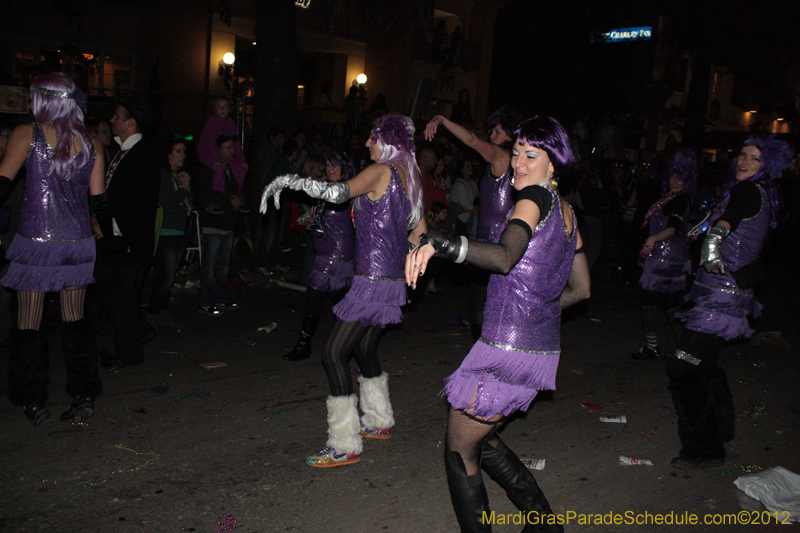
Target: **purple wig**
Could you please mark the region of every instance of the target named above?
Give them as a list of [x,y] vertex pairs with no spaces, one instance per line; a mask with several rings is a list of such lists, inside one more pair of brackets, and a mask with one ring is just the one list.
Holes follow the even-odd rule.
[[377,120],[374,129],[374,138],[380,154],[379,163],[401,163],[407,170],[406,193],[411,203],[411,213],[408,220],[408,229],[414,229],[419,222],[423,213],[421,183],[421,174],[415,158],[414,129],[413,121],[407,116],[396,114],[387,114]]
[[341,167],[341,172],[339,182],[345,182],[354,177],[355,173],[354,165],[348,155],[342,152],[330,151],[324,156],[324,161],[329,162],[334,165],[337,165]]
[[[51,125],[59,139],[50,163],[49,173],[54,174],[60,179],[68,180],[76,171],[90,160],[90,151],[95,148],[84,127],[85,96],[66,75],[57,72],[44,75],[35,79],[31,84],[31,104],[34,120],[38,123]],[[76,158],[71,155],[73,139],[77,139],[81,145],[80,156]]]
[[697,186],[698,165],[695,153],[692,149],[686,148],[682,148],[675,153],[668,166],[667,171],[662,182],[662,195],[668,194],[670,188],[669,183],[670,178],[674,176],[685,184],[680,194],[688,194],[690,199],[694,198],[696,192]]
[[515,133],[517,140],[520,144],[527,145],[543,150],[547,153],[552,164],[557,178],[569,174],[577,166],[578,158],[572,149],[569,137],[563,126],[551,117],[534,116],[520,124]]
[[504,141],[501,145],[502,148],[509,150],[513,147],[515,135],[515,132],[519,124],[506,115],[502,114],[492,119],[490,126],[490,130],[499,125],[502,130],[510,137],[510,141]]
[[[752,181],[763,187],[769,199],[771,210],[770,228],[775,229],[778,224],[778,220],[782,207],[782,201],[775,182],[782,176],[784,170],[791,167],[793,163],[794,149],[786,142],[776,139],[775,133],[769,136],[759,135],[753,135],[744,142],[743,146],[754,146],[759,149],[762,164],[756,173],[746,181]],[[730,168],[730,178],[725,184],[718,204],[726,200],[737,181],[735,177],[739,162],[737,157],[733,162]]]

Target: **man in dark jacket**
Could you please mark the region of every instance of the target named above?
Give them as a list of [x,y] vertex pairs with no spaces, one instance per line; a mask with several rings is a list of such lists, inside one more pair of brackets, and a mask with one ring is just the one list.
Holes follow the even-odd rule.
[[103,235],[97,229],[98,245],[95,275],[100,303],[113,317],[115,326],[114,335],[115,354],[106,353],[101,356],[101,366],[121,368],[145,362],[143,344],[154,337],[155,330],[146,323],[140,310],[140,294],[144,278],[153,260],[155,221],[160,183],[160,174],[154,154],[142,140],[142,131],[152,120],[150,109],[141,97],[133,96],[121,102],[111,119],[112,130],[121,149],[110,162],[106,175],[107,193],[113,219],[113,235]]
[[223,168],[219,171],[204,167],[198,179],[198,189],[195,199],[201,214],[202,242],[202,261],[200,277],[200,303],[199,312],[212,316],[218,316],[224,312],[238,309],[238,304],[229,301],[228,292],[228,273],[235,228],[239,217],[246,205],[244,198],[244,175],[237,175],[228,164],[233,158],[235,137],[222,135],[217,138]]

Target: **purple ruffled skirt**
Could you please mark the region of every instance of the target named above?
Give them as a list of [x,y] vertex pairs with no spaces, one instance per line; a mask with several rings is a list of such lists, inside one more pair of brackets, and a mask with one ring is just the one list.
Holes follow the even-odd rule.
[[728,340],[751,337],[755,331],[749,326],[747,315],[759,317],[764,306],[754,298],[752,290],[740,290],[730,274],[707,274],[702,268],[685,300],[693,300],[695,304],[691,310],[676,314],[676,318],[684,321],[687,328],[699,332],[714,334]]
[[6,254],[9,264],[9,270],[0,282],[3,286],[16,290],[32,292],[42,292],[59,291],[65,288],[82,288],[94,283],[93,272],[96,254],[96,245],[93,238],[78,242],[49,241],[41,242],[17,233]]
[[323,292],[335,291],[341,289],[350,285],[354,275],[354,270],[353,261],[343,262],[330,258],[319,255],[317,254],[314,265],[308,279],[307,285],[313,289]]
[[488,418],[501,414],[507,416],[518,410],[526,411],[539,390],[555,390],[555,380],[560,357],[559,353],[540,354],[524,352],[490,346],[480,339],[472,348],[458,369],[445,379],[446,386],[440,394],[447,397],[450,404],[454,409],[463,410],[472,409],[472,414]]
[[401,323],[403,317],[400,307],[408,302],[405,280],[377,279],[372,279],[359,275],[355,275],[350,289],[342,300],[333,307],[333,311],[338,318],[346,322],[360,321],[363,327],[378,326],[383,327],[388,324]]
[[653,292],[666,293],[685,290],[687,276],[691,274],[691,266],[689,261],[679,263],[667,261],[659,258],[654,257],[642,262],[643,272],[638,284],[644,289]]

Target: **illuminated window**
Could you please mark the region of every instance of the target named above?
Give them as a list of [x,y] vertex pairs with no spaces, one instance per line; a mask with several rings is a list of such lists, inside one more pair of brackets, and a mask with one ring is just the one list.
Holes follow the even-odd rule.
[[722,75],[722,71],[717,69],[714,73],[713,77],[712,92],[714,95],[718,95],[720,91]]

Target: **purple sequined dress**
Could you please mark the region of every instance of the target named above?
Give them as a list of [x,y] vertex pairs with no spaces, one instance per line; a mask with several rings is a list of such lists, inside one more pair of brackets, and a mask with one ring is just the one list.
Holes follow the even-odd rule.
[[45,138],[40,125],[34,122],[32,146],[26,164],[27,169],[25,191],[17,233],[6,254],[10,264],[8,271],[0,283],[4,286],[12,289],[33,292],[49,292],[71,287],[80,288],[92,284],[96,249],[90,222],[88,192],[91,173],[95,162],[95,153],[89,142],[90,157],[68,180],[59,179],[53,174],[48,175],[48,169],[53,153]]
[[[689,248],[685,228],[681,227],[673,236],[665,240],[655,243],[652,255],[647,259],[643,259],[638,263],[644,268],[638,284],[645,290],[662,293],[666,293],[685,290],[686,278],[691,272],[691,266]],[[664,214],[661,206],[653,209],[648,219],[649,231],[650,236],[657,234],[667,228],[670,217]],[[688,206],[686,212],[681,214],[681,220],[686,221],[688,214]]]
[[324,292],[333,291],[346,287],[350,285],[354,274],[353,260],[354,238],[354,231],[349,206],[336,206],[326,203],[321,214],[321,232],[311,230],[312,243],[316,258],[307,285],[313,289]]
[[552,208],[546,218],[538,223],[525,254],[507,276],[492,274],[488,286],[481,336],[464,360],[458,370],[445,379],[446,385],[443,391],[452,407],[459,410],[474,408],[471,414],[488,417],[501,413],[507,415],[519,410],[526,410],[539,390],[554,390],[556,373],[560,356],[560,296],[566,284],[573,261],[576,243],[574,217],[572,234],[568,232],[562,217],[561,206],[558,196],[552,189],[548,188],[553,198]]
[[411,210],[411,204],[405,192],[399,175],[395,167],[391,166],[391,178],[386,190],[379,200],[372,201],[365,194],[354,201],[354,218],[356,233],[354,260],[355,264],[355,275],[350,289],[344,298],[332,308],[337,317],[346,322],[359,320],[363,327],[400,323],[403,319],[400,307],[408,302],[405,281],[405,263],[408,247],[407,221]]
[[489,165],[483,178],[480,183],[480,198],[478,222],[476,236],[478,241],[496,242],[495,237],[499,235],[504,227],[509,210],[515,205],[512,194],[514,190],[510,182],[511,171],[507,170],[500,179],[494,179],[491,173],[491,165]]
[[[741,221],[735,231],[722,241],[720,248],[725,273],[707,273],[703,268],[699,269],[692,287],[686,298],[694,301],[694,308],[675,316],[684,321],[687,328],[695,331],[713,334],[729,340],[739,337],[748,338],[755,332],[748,324],[747,315],[759,316],[763,307],[755,298],[753,289],[743,289],[739,288],[731,273],[749,264],[757,259],[769,229],[772,209],[766,193],[762,187],[758,186],[761,196],[761,208],[756,216]],[[727,198],[712,217],[712,226],[724,211],[727,204]]]

